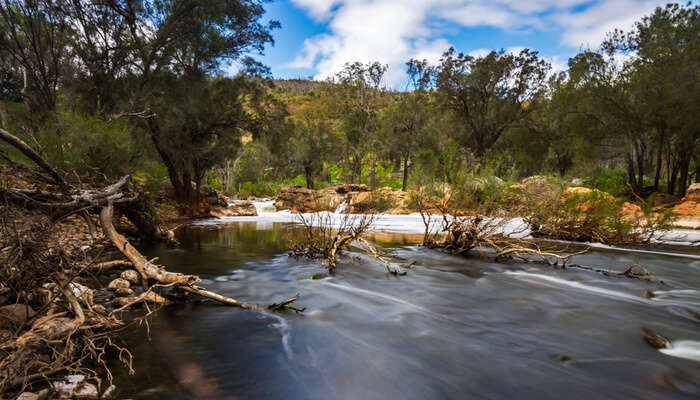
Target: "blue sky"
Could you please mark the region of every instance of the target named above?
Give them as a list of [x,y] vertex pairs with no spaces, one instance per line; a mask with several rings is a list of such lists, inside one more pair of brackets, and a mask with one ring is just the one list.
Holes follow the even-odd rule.
[[578,49],[598,46],[607,32],[615,28],[626,29],[663,2],[651,0],[277,0],[266,5],[267,13],[265,18],[280,21],[282,28],[274,31],[275,46],[267,48],[261,61],[270,66],[275,77],[284,78],[312,77],[322,79],[337,73],[344,63],[354,61],[379,61],[389,65],[386,82],[390,87],[401,88],[405,82],[403,63],[411,58],[426,58],[434,63],[450,45],[462,52],[478,55],[493,49],[517,50],[526,47],[537,50],[552,63],[554,69],[564,69],[569,57],[577,53]]

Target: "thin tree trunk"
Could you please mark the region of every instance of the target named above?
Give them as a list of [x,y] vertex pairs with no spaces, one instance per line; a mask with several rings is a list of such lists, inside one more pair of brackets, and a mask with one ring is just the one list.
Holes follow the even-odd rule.
[[662,164],[662,155],[663,147],[664,135],[662,132],[659,136],[659,139],[657,151],[656,170],[654,182],[654,190],[657,191],[659,190],[659,186],[661,174]]
[[403,162],[403,174],[402,191],[406,192],[407,188],[408,170],[409,166],[408,165],[409,156],[407,153],[404,157]]
[[306,183],[306,187],[309,189],[314,189],[314,184],[313,177],[312,168],[305,166],[304,168]]

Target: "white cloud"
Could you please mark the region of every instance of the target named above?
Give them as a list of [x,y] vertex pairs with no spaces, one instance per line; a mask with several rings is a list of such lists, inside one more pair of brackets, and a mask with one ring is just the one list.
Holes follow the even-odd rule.
[[[575,51],[580,47],[596,48],[604,38],[605,34],[615,28],[627,29],[637,20],[662,2],[651,0],[356,0],[291,0],[315,20],[327,23],[329,32],[305,39],[301,52],[286,67],[314,69],[318,78],[326,78],[340,71],[346,62],[359,61],[377,61],[388,64],[387,83],[395,87],[402,80],[405,62],[411,58],[427,59],[435,63],[450,45],[449,41],[444,37],[446,26],[465,28],[487,26],[511,31],[526,30],[539,30],[560,35],[559,43]],[[566,69],[561,57],[547,57],[555,69]],[[491,49],[457,49],[475,55],[486,55]],[[517,52],[521,47],[507,49]]]

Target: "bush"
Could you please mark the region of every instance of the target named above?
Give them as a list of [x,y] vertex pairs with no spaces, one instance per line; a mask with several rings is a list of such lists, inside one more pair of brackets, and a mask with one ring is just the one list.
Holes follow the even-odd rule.
[[526,219],[532,231],[533,236],[573,241],[598,242],[609,244],[620,244],[647,243],[656,238],[671,227],[672,215],[670,211],[656,213],[653,208],[653,199],[644,203],[637,215],[630,216],[622,213],[624,200],[614,198],[608,194],[597,190],[586,192],[561,192],[548,203],[531,204]]
[[616,197],[626,197],[629,193],[629,189],[627,185],[625,172],[621,170],[604,168],[598,170],[593,174],[585,178],[584,181],[585,186],[590,188],[599,190],[610,194]]
[[67,112],[57,112],[53,119],[42,127],[40,137],[47,161],[65,170],[74,171],[82,177],[98,174],[103,174],[112,179],[125,174],[134,172],[139,166],[137,161],[141,159],[144,148],[150,148],[150,144],[139,138],[130,136],[126,119],[107,120],[94,116],[65,111]]

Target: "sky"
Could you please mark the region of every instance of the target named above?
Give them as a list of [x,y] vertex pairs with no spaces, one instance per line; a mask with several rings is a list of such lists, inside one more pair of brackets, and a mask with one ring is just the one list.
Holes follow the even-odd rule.
[[271,68],[273,76],[277,78],[307,78],[324,79],[340,71],[345,63],[378,61],[390,66],[384,79],[387,86],[400,90],[406,85],[405,62],[412,58],[425,59],[436,64],[442,53],[453,45],[457,51],[479,56],[494,50],[516,51],[526,47],[537,51],[552,64],[554,70],[565,70],[568,59],[582,49],[597,48],[607,33],[615,28],[628,29],[639,19],[665,3],[652,0],[277,0],[267,4],[265,20],[278,20],[283,27],[272,32],[276,43],[266,48],[264,56],[257,58]]

